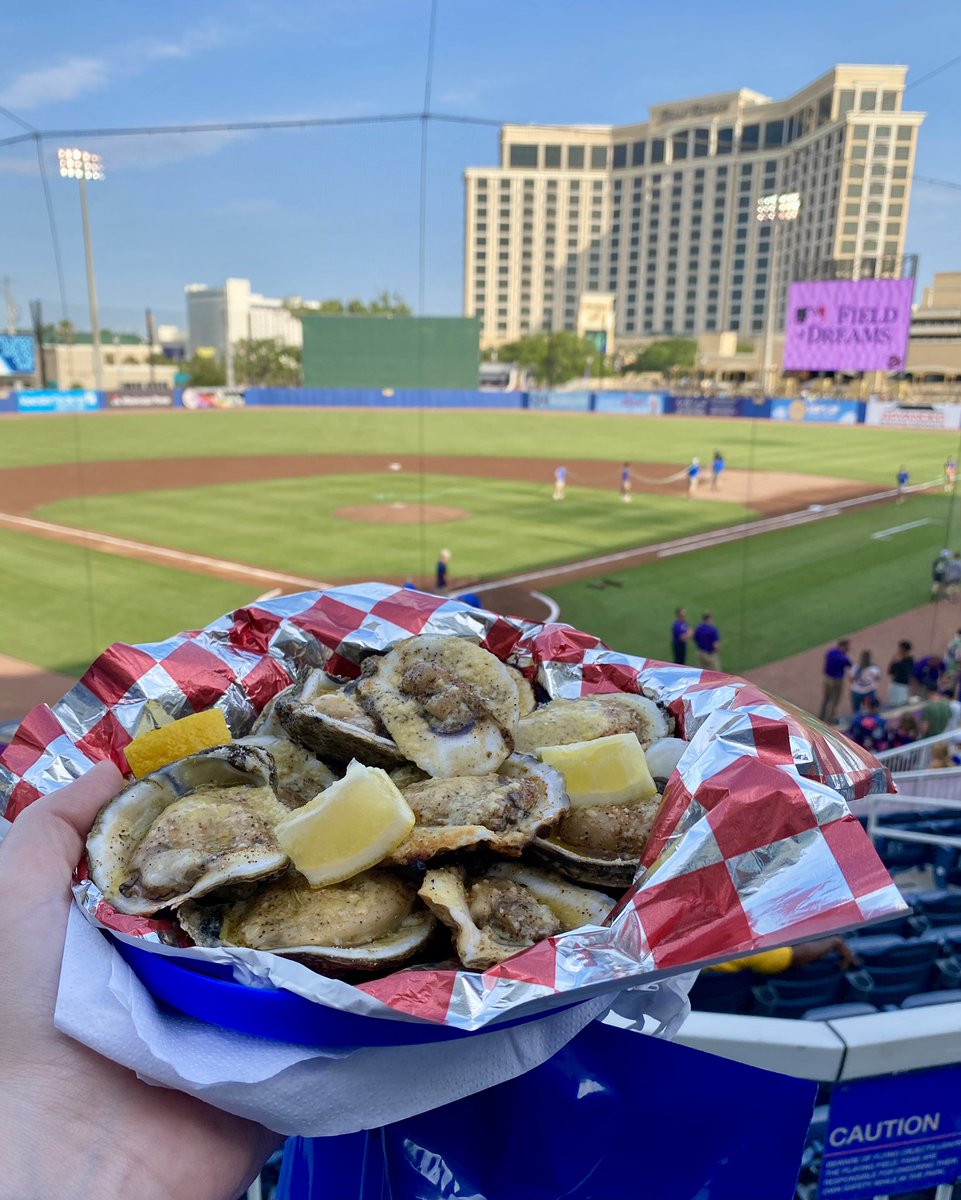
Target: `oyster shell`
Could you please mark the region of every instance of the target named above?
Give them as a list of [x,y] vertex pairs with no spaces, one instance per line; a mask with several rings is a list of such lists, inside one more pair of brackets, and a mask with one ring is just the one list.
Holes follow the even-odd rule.
[[551,872],[510,863],[496,863],[481,875],[468,875],[459,867],[438,868],[427,872],[419,894],[440,920],[454,931],[457,953],[464,966],[470,969],[486,969],[543,939],[585,925],[601,923],[613,907],[613,900],[604,894],[575,886]]
[[673,773],[680,758],[688,747],[688,743],[681,739],[673,737],[666,737],[654,742],[646,751],[646,756],[649,769],[656,783],[661,784],[661,791]]
[[537,834],[546,832],[568,812],[569,804],[562,773],[532,757],[513,755],[493,774],[436,778],[399,786],[418,821],[408,838],[388,856],[385,862],[398,865],[429,861],[453,850],[483,847],[502,854],[518,856]]
[[537,701],[533,686],[524,674],[517,668],[508,664],[508,671],[517,688],[518,694],[520,718],[532,713],[537,706]]
[[646,697],[630,693],[612,693],[574,699],[557,699],[539,707],[530,715],[520,719],[515,737],[516,750],[522,753],[534,753],[541,747],[590,740],[614,734],[634,732],[644,748],[655,741],[668,735],[673,724],[656,703]]
[[103,807],[86,839],[90,875],[109,903],[126,914],[149,915],[230,883],[260,879],[286,868],[288,860],[273,835],[272,826],[288,812],[274,794],[275,771],[270,755],[263,748],[231,744],[202,751],[163,768],[130,785]]
[[377,715],[405,756],[432,776],[478,775],[494,771],[514,749],[513,734],[519,719],[519,692],[507,667],[491,653],[463,638],[423,635],[403,640],[384,656],[365,660],[356,693],[364,707]]
[[311,672],[302,682],[277,697],[276,716],[285,733],[292,739],[323,758],[346,763],[353,758],[365,765],[390,769],[406,763],[406,756],[387,733],[380,721],[359,702],[356,681],[335,690],[317,690],[316,676],[324,672]]
[[276,768],[276,796],[289,809],[300,807],[314,798],[336,780],[337,776],[328,766],[308,750],[288,737],[281,729],[279,734],[258,733],[234,740],[235,745],[260,747],[269,752]]
[[649,799],[627,805],[612,804],[583,807],[567,813],[548,837],[538,837],[530,848],[533,856],[576,882],[612,887],[628,887],[633,881],[663,798],[659,794]]
[[244,946],[292,957],[319,971],[381,971],[412,957],[425,946],[436,924],[432,914],[417,902],[416,886],[385,870],[373,869],[343,882],[315,890],[294,870],[258,889],[253,896],[231,904],[209,905],[189,902],[178,909],[178,921],[198,946]]

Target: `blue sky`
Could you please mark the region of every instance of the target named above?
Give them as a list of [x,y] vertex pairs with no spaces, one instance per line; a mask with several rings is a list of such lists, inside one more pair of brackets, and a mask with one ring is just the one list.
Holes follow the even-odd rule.
[[[245,275],[266,295],[368,297],[386,286],[416,302],[420,127],[410,124],[271,133],[84,139],[84,146],[104,153],[108,180],[90,188],[100,301],[107,325],[139,330],[148,304],[162,320],[183,321],[183,285]],[[422,108],[429,0],[169,0],[161,7],[106,0],[96,4],[51,0],[5,11],[0,103],[40,129],[416,112]],[[875,0],[869,5],[822,0],[748,7],[688,0],[654,6],[644,0],[439,0],[433,95],[434,111],[512,121],[625,123],[646,118],[649,103],[747,86],[781,98],[841,61],[909,64],[909,84],[961,49],[961,4],[956,0]],[[461,310],[463,167],[496,163],[496,129],[430,125],[427,310],[455,314]],[[0,148],[0,274],[9,276],[18,302],[40,297],[51,320],[61,316],[55,270],[33,143]],[[961,64],[908,91],[905,105],[929,113],[920,138],[917,174],[961,182]],[[961,191],[916,183],[907,248],[920,255],[923,282],[937,270],[961,270]],[[56,139],[45,150],[62,244],[70,317],[86,326],[85,285],[76,186],[56,177]],[[0,137],[20,130],[0,116]]]

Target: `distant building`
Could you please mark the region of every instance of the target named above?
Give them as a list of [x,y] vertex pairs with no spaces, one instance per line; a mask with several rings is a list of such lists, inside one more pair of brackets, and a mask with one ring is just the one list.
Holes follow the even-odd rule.
[[906,370],[915,379],[923,379],[931,381],[961,379],[961,272],[936,272],[932,286],[925,288],[921,303],[913,310]]
[[302,343],[302,328],[299,320],[290,309],[319,307],[317,302],[303,301],[299,296],[282,299],[269,298],[252,291],[250,280],[230,278],[220,287],[209,287],[203,284],[190,284],[185,288],[187,317],[187,352],[189,357],[203,349],[212,349],[221,361],[227,360],[227,346],[249,339],[278,338],[284,345],[300,347]]
[[[465,277],[464,314],[481,318],[483,345],[496,346],[537,331],[578,330],[584,295],[612,295],[617,341],[635,342],[732,330],[749,337],[765,331],[768,306],[774,299],[780,327],[789,282],[804,277],[901,274],[921,112],[902,111],[907,67],[840,65],[786,99],[776,100],[748,89],[650,106],[650,121],[626,126],[502,126],[500,165],[466,170]],[[795,192],[801,195],[799,218],[780,227],[778,263],[773,263],[771,223],[756,220],[757,200],[764,195]]]
[[[157,351],[132,335],[118,335],[114,341],[108,336],[101,346],[103,387],[104,391],[167,389],[174,387],[174,378],[179,368],[173,362],[169,365],[151,364],[148,359]],[[76,334],[76,340],[69,343],[44,343],[43,350],[45,377],[50,385],[65,389],[77,387],[91,390],[96,386],[94,369],[92,340],[89,334]]]

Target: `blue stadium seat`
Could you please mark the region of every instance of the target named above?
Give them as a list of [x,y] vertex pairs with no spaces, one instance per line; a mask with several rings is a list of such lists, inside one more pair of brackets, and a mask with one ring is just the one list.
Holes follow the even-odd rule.
[[745,1013],[751,1005],[751,989],[756,978],[752,971],[723,972],[704,970],[700,974],[690,993],[692,1008],[699,1011],[726,1013]]
[[906,998],[901,1005],[901,1009],[910,1009],[935,1005],[961,1002],[961,989],[944,990],[914,994]]
[[771,978],[764,984],[753,988],[754,1010],[755,1015],[771,1017],[799,1018],[810,1009],[832,1004],[839,998],[843,977],[814,981],[810,984],[791,982],[782,984],[779,979]]
[[888,1004],[899,1005],[910,995],[928,989],[938,976],[933,962],[896,967],[880,968],[864,968],[847,974],[846,999],[853,1001],[870,1003],[879,1006]]
[[958,924],[961,919],[961,892],[947,891],[941,891],[933,893],[927,893],[919,897],[920,909],[920,914],[931,928]]
[[810,1009],[802,1014],[802,1020],[825,1021],[850,1017],[875,1014],[880,1010],[875,1005],[862,1002],[850,1002],[823,1006]]
[[904,940],[897,944],[882,948],[873,948],[861,946],[853,947],[860,961],[871,969],[931,965],[942,951],[939,942],[932,940],[917,938],[912,940]]
[[879,956],[896,947],[906,944],[906,938],[896,934],[866,934],[862,936],[852,935],[847,940],[850,950],[860,959],[866,961],[874,957]]
[[935,940],[947,951],[951,953],[961,952],[961,923],[954,925],[940,926],[931,930],[925,935],[927,939]]
[[778,982],[788,982],[795,981],[808,982],[830,978],[838,976],[842,969],[840,956],[836,954],[830,954],[813,962],[800,966],[794,966],[776,976]]

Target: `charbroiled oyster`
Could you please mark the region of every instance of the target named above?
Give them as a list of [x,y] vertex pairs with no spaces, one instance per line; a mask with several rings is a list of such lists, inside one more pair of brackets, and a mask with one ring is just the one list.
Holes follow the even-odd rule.
[[274,761],[277,777],[276,796],[289,809],[300,807],[314,798],[333,783],[338,776],[328,766],[303,746],[293,741],[282,729],[279,734],[258,733],[234,740],[235,745],[260,747],[268,751]]
[[312,672],[299,684],[277,697],[276,716],[287,735],[323,758],[336,762],[347,762],[354,759],[366,765],[390,769],[406,762],[406,756],[389,735],[380,720],[359,701],[356,681],[334,690],[317,690],[315,677],[324,672]]
[[403,640],[384,656],[366,659],[357,686],[357,697],[367,711],[376,714],[405,757],[435,777],[484,774],[496,770],[514,749],[514,734],[519,718],[519,691],[507,667],[491,653],[463,638],[423,635]]
[[510,863],[496,863],[481,875],[468,875],[459,867],[438,868],[427,872],[419,894],[440,920],[454,931],[457,953],[464,966],[470,969],[485,969],[546,938],[586,925],[600,925],[614,905],[611,898],[601,893],[574,886],[551,872]]
[[561,819],[570,807],[560,771],[530,757],[513,755],[494,773],[426,780],[398,786],[415,814],[417,823],[409,836],[385,861],[392,864],[409,864],[429,861],[456,849],[483,848],[516,857],[540,833],[545,833]]
[[631,804],[596,805],[574,809],[564,816],[549,836],[537,838],[530,849],[533,856],[577,882],[612,887],[627,887],[633,882],[663,797],[659,794]]
[[435,926],[434,916],[417,901],[416,886],[387,871],[374,869],[334,885],[312,890],[300,874],[292,871],[260,888],[252,897],[231,904],[212,905],[189,902],[178,909],[178,921],[198,946],[241,946],[278,953],[298,960],[315,969],[327,971],[383,971],[410,958],[425,946]]
[[541,706],[519,722],[515,738],[516,749],[522,753],[535,753],[541,747],[585,741],[620,733],[635,733],[644,748],[671,732],[668,719],[655,702],[645,697],[629,693],[612,693],[574,699],[558,699]]
[[537,706],[536,696],[532,685],[524,674],[516,667],[508,665],[508,671],[517,688],[518,694],[520,717],[525,717],[534,711]]
[[272,789],[276,777],[270,755],[264,749],[231,744],[202,751],[165,767],[130,785],[103,807],[86,841],[90,875],[110,905],[127,914],[148,915],[207,893],[226,884],[262,879],[283,870],[289,861],[271,832],[275,823],[288,814]]

